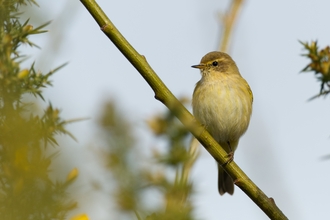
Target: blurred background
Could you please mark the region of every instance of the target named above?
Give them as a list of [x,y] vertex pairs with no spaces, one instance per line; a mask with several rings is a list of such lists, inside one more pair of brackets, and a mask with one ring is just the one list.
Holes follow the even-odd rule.
[[[249,129],[242,138],[235,156],[235,161],[246,173],[269,197],[273,197],[276,203],[289,219],[328,219],[330,193],[328,189],[330,161],[322,159],[330,153],[328,121],[329,100],[321,98],[308,102],[307,100],[319,92],[319,84],[311,73],[298,73],[310,62],[300,55],[304,52],[298,40],[305,41],[317,40],[321,48],[329,44],[328,11],[330,2],[325,0],[314,1],[310,0],[275,1],[245,0],[232,36],[229,53],[236,62],[243,77],[250,83],[254,96],[254,109]],[[55,165],[68,172],[76,166],[79,170],[79,177],[73,188],[80,207],[72,213],[87,213],[90,219],[112,219],[113,205],[108,193],[111,189],[111,179],[101,159],[102,151],[97,124],[105,102],[110,100],[114,102],[126,120],[133,124],[132,132],[139,150],[143,154],[150,154],[151,149],[162,145],[152,134],[147,124],[148,119],[165,111],[166,107],[154,98],[154,94],[146,82],[103,33],[80,1],[68,0],[50,1],[38,0],[39,8],[24,8],[32,26],[38,26],[48,20],[52,21],[46,34],[34,36],[30,39],[40,46],[41,50],[25,48],[27,54],[34,54],[28,61],[36,61],[36,68],[47,71],[66,62],[70,63],[52,77],[53,87],[44,90],[45,106],[50,100],[52,105],[60,108],[64,119],[87,118],[82,121],[70,124],[67,128],[78,141],[65,137],[59,140],[61,147],[60,155]],[[125,0],[119,1],[99,0],[98,3],[110,19],[139,53],[143,54],[162,80],[177,97],[191,98],[195,84],[200,78],[200,72],[190,67],[198,63],[206,53],[218,49],[221,35],[221,14],[227,10],[230,1],[209,0],[201,1],[143,1]],[[196,217],[200,219],[269,219],[237,186],[233,196],[227,195],[220,197],[217,190],[217,167],[211,156],[201,147],[201,154],[192,171],[192,179],[196,192],[193,198]]]

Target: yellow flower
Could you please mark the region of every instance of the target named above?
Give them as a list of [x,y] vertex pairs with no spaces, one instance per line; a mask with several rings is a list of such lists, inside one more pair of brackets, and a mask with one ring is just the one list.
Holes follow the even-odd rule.
[[67,181],[70,182],[68,181],[72,181],[78,176],[79,172],[77,168],[75,168],[71,170],[67,177]]
[[19,79],[22,79],[28,76],[29,74],[29,70],[27,69],[23,69],[25,70],[20,71],[17,76]]
[[84,214],[79,214],[77,215],[72,217],[70,220],[89,220],[89,219],[88,215]]

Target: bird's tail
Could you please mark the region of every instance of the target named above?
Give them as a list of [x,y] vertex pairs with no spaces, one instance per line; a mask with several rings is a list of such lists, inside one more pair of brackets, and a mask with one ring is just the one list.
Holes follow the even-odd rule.
[[234,183],[232,179],[225,171],[221,166],[221,165],[218,164],[218,188],[220,195],[222,195],[226,193],[226,192],[230,194],[231,195],[233,195],[234,191]]

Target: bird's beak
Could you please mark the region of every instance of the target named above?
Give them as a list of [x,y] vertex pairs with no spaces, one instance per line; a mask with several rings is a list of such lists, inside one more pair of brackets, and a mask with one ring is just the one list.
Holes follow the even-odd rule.
[[206,65],[201,64],[190,66],[193,68],[203,69],[205,66]]

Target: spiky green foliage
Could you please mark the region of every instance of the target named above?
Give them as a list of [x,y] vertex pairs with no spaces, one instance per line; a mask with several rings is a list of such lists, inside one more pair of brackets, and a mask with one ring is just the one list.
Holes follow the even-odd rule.
[[70,134],[64,129],[67,122],[59,117],[59,110],[54,108],[50,104],[41,114],[37,114],[30,103],[24,102],[24,97],[32,96],[43,98],[41,89],[51,85],[50,77],[58,68],[45,74],[36,70],[33,63],[29,68],[21,68],[25,56],[20,53],[19,48],[24,44],[35,46],[29,39],[30,35],[46,32],[43,29],[48,23],[34,29],[27,20],[23,25],[19,20],[19,9],[21,5],[36,4],[36,1],[12,0],[0,0],[0,213],[1,219],[15,220],[28,219],[64,219],[69,210],[73,209],[77,205],[69,200],[67,193],[67,187],[72,183],[74,178],[70,178],[63,182],[55,182],[49,177],[51,164],[56,154],[48,154],[44,151],[48,145],[57,145],[55,134]]
[[[132,126],[129,122],[122,114],[114,102],[108,102],[105,106],[100,120],[101,134],[101,138],[108,149],[104,155],[112,175],[112,184],[114,189],[112,197],[116,203],[118,209],[122,214],[135,213],[138,219],[156,220],[168,219],[189,220],[193,220],[193,207],[191,201],[191,197],[193,194],[193,186],[189,178],[192,166],[195,162],[198,155],[197,147],[196,143],[190,145],[189,140],[192,138],[184,127],[174,116],[170,111],[153,117],[147,123],[157,138],[166,142],[167,144],[166,150],[162,151],[155,150],[151,159],[139,152],[146,148],[136,145],[137,141],[133,134]],[[158,191],[161,195],[163,199],[159,207],[150,208],[144,204],[149,202],[145,200],[145,195],[150,189]],[[174,174],[171,178],[168,173]]]
[[327,96],[330,92],[330,47],[328,46],[323,49],[319,49],[318,44],[317,46],[317,41],[312,41],[311,43],[305,42],[307,43],[300,42],[304,47],[305,50],[307,50],[307,53],[302,55],[310,59],[310,63],[301,71],[304,72],[314,72],[314,73],[319,81],[321,82],[319,94],[311,98],[312,99],[322,96]]

